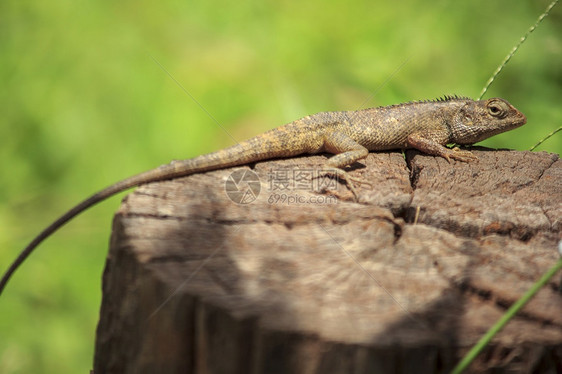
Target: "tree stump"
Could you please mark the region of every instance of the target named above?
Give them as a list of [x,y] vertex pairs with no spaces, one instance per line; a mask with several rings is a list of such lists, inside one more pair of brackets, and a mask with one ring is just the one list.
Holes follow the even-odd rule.
[[[344,184],[320,175],[327,155],[261,162],[254,165],[226,169],[142,186],[126,197],[114,220],[110,249],[103,278],[103,295],[94,362],[95,373],[347,373],[447,373],[500,316],[558,259],[557,244],[562,236],[562,160],[555,154],[473,148],[479,160],[471,163],[452,162],[414,152],[371,153],[364,161],[350,168],[351,175],[371,183],[358,188],[358,203]],[[499,333],[471,367],[472,372],[547,373],[562,372],[562,275],[558,275]]]

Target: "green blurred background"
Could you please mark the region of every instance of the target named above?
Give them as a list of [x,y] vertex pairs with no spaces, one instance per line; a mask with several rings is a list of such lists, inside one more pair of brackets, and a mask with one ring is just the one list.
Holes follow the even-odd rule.
[[[328,110],[349,110],[454,94],[477,97],[489,76],[550,1],[402,1],[398,2],[320,1],[195,1],[28,1],[4,0],[0,4],[0,178],[0,271],[4,270],[33,236],[69,207],[99,189],[118,180],[176,159],[188,158],[231,145],[234,141],[154,62],[158,61],[238,141],[308,114]],[[0,373],[86,373],[91,368],[100,297],[101,276],[107,251],[113,212],[117,209],[121,198],[113,198],[79,217],[47,241],[16,274],[0,300]],[[503,96],[528,116],[528,125],[483,142],[488,146],[524,150],[562,124],[562,10],[559,5],[522,47],[488,91],[487,97]],[[562,150],[562,135],[558,134],[539,148],[553,153]]]

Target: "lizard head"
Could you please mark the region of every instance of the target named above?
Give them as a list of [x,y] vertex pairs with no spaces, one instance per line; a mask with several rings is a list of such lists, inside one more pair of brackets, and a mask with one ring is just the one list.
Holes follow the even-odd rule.
[[454,142],[458,144],[473,144],[497,134],[519,127],[526,123],[526,116],[505,100],[500,98],[491,98],[491,99],[475,101],[469,101],[459,109],[454,118],[453,123],[451,128]]

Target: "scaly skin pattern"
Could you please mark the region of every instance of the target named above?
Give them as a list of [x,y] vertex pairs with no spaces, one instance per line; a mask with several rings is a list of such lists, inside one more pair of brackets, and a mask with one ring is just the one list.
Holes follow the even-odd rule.
[[185,160],[175,161],[157,168],[120,181],[91,196],[71,209],[42,231],[20,254],[0,280],[0,295],[14,272],[41,242],[79,213],[117,193],[142,184],[158,181],[275,158],[290,157],[302,154],[331,153],[335,155],[326,162],[327,170],[345,180],[356,197],[356,193],[351,181],[358,181],[340,169],[367,156],[369,151],[414,148],[428,154],[466,162],[477,159],[471,152],[444,147],[452,143],[463,145],[475,143],[495,135],[518,127],[526,123],[526,117],[505,100],[498,98],[476,101],[469,98],[446,96],[438,100],[412,102],[357,111],[323,112],[308,116],[267,132],[223,150]]

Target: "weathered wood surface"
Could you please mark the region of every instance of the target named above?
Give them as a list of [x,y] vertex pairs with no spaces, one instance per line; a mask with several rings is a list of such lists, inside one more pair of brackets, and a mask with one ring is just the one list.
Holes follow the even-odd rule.
[[[111,246],[104,276],[103,299],[96,343],[95,373],[418,373],[447,372],[481,336],[557,259],[556,245],[562,236],[562,161],[554,154],[475,149],[479,162],[466,164],[408,152],[406,161],[399,152],[370,154],[352,173],[373,184],[360,187],[360,203],[351,202],[351,193],[342,184],[321,194],[307,190],[306,179],[289,191],[271,189],[286,170],[312,171],[323,167],[324,155],[258,163],[254,167],[227,169],[144,186],[127,196],[115,218]],[[479,372],[562,372],[562,277],[559,273],[499,335],[470,369]],[[234,169],[253,170],[261,179],[261,191],[256,201],[248,204],[234,204],[225,193],[225,182]],[[320,200],[306,203],[282,203],[276,193]],[[326,200],[326,196],[338,196],[340,200]]]

